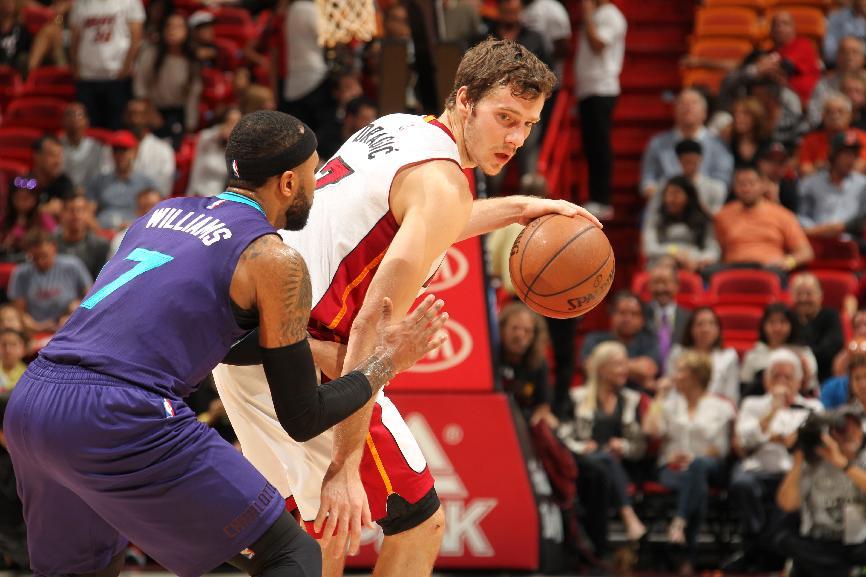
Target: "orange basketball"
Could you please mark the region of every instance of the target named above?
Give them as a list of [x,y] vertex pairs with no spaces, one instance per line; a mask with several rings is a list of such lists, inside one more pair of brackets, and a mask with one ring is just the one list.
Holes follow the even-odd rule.
[[579,216],[545,215],[529,223],[516,239],[511,250],[509,265],[512,282],[518,296],[530,308],[542,315],[555,318],[571,318],[584,314],[601,302],[611,287],[615,269],[615,260],[612,248],[606,235],[586,218]]

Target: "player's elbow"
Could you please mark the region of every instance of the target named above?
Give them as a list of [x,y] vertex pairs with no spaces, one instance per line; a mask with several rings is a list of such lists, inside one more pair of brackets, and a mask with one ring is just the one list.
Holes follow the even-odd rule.
[[296,442],[305,442],[314,438],[323,432],[316,429],[313,419],[308,419],[296,417],[290,418],[278,414],[278,421],[286,433]]

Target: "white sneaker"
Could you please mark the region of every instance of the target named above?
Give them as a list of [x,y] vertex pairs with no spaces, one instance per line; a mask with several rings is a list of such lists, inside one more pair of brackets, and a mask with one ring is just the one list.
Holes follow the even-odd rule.
[[593,201],[590,201],[583,205],[584,208],[600,220],[611,220],[614,215],[614,211],[612,205],[598,203]]

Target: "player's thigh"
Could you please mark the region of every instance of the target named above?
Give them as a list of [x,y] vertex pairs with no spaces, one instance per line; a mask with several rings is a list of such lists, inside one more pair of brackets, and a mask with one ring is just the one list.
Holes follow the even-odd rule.
[[386,535],[398,533],[419,526],[436,513],[440,504],[434,488],[434,480],[419,445],[398,410],[387,397],[380,395],[374,408],[361,465],[361,475],[367,494],[372,516],[383,528]]
[[27,530],[26,538],[30,557],[30,566],[37,574],[52,575],[96,572],[108,566],[114,555],[125,548],[127,541],[92,509],[84,500],[59,481],[49,455],[39,447],[41,432],[38,407],[43,404],[43,383],[33,380],[32,375],[25,374],[19,381],[6,409],[4,424],[4,433],[14,469]]

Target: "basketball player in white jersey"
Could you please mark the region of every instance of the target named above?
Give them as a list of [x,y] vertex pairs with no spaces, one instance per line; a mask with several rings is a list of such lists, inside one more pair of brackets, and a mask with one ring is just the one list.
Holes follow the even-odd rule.
[[[393,302],[395,319],[402,318],[438,266],[447,248],[457,241],[517,222],[524,224],[547,213],[580,214],[600,224],[584,210],[568,202],[519,197],[474,201],[462,169],[477,167],[490,176],[499,172],[529,135],[555,82],[554,74],[530,52],[515,42],[488,39],[466,53],[460,64],[446,110],[439,118],[397,114],[385,116],[355,133],[319,171],[315,198],[306,228],[299,232],[280,231],[285,241],[301,253],[309,268],[314,306],[308,328],[313,339],[348,344],[348,349],[313,343],[320,369],[332,379],[368,355],[377,342],[375,330],[376,306],[387,295]],[[290,494],[310,532],[323,535],[326,577],[341,576],[348,538],[350,554],[358,551],[361,526],[377,520],[385,534],[374,577],[430,576],[442,537],[444,519],[431,475],[417,444],[393,403],[383,394],[330,431],[303,444],[290,439],[277,419],[262,366],[220,366],[213,372],[219,392],[246,456],[287,498]]]

